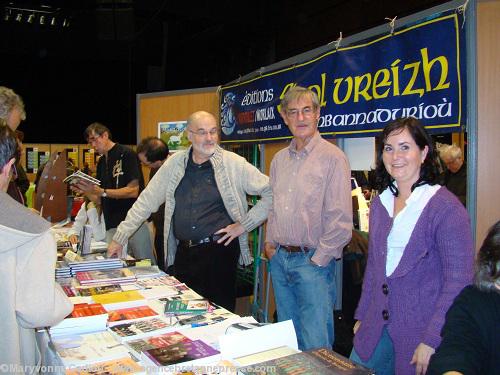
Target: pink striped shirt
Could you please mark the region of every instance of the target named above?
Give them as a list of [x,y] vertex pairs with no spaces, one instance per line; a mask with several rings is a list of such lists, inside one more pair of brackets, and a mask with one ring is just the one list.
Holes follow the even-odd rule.
[[352,230],[352,205],[349,164],[345,154],[336,146],[322,138],[318,131],[301,151],[296,151],[296,143],[293,139],[290,145],[276,154],[271,164],[270,175],[270,181],[273,192],[273,205],[268,218],[266,238],[266,242],[285,245],[305,246],[317,249],[311,260],[322,266],[326,266],[333,258],[339,259],[342,255],[342,249],[350,241]]

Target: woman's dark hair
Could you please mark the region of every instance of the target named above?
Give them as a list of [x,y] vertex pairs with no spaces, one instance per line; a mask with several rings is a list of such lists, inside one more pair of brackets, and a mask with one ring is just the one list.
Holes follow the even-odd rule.
[[477,270],[475,279],[475,283],[478,288],[482,290],[493,290],[500,293],[500,290],[494,284],[500,282],[500,221],[499,221],[491,227],[479,251],[477,259]]
[[378,139],[376,167],[376,182],[378,190],[381,192],[388,187],[395,196],[398,196],[399,192],[397,188],[394,184],[394,180],[387,171],[384,165],[382,157],[385,143],[390,135],[399,133],[407,129],[418,147],[422,150],[427,146],[428,152],[420,170],[420,175],[418,180],[411,186],[411,192],[417,187],[425,184],[434,185],[438,183],[439,179],[439,173],[436,149],[432,139],[418,120],[412,117],[398,119],[387,125],[383,130]]

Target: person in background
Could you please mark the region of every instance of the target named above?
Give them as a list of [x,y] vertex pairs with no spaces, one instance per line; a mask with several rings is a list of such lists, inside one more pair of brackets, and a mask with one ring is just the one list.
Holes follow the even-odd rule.
[[16,130],[22,121],[26,119],[26,115],[22,98],[11,89],[0,85],[0,119],[3,119],[10,128],[15,131],[18,138],[18,149],[16,157],[16,163],[13,169],[14,173],[8,188],[8,194],[20,203],[26,205],[26,198],[25,194],[29,187],[29,182],[26,173],[20,163],[22,151],[22,144],[24,137],[24,133]]
[[84,165],[82,169],[82,172],[88,175],[92,176],[92,170],[91,170],[88,162],[84,162]]
[[77,244],[79,240],[79,237],[84,225],[90,225],[92,228],[92,238],[96,241],[106,241],[106,231],[104,215],[103,216],[102,208],[94,202],[90,201],[88,198],[84,198],[84,202],[81,206],[76,216],[73,224],[68,233],[69,237],[69,241],[73,244]]
[[462,151],[457,145],[442,145],[439,149],[440,156],[443,162],[446,166],[446,170],[443,175],[443,182],[447,189],[457,196],[464,206],[466,206],[467,168],[463,158]]
[[[82,181],[71,188],[77,192],[83,194],[97,206],[101,205],[104,216],[107,233],[107,242],[110,242],[116,229],[136,200],[140,192],[144,186],[142,173],[136,153],[127,147],[112,141],[111,133],[107,127],[99,123],[93,123],[87,127],[84,134],[87,141],[101,156],[97,165],[96,178],[102,182],[100,186]],[[128,247],[136,259],[151,259],[155,263],[150,232],[144,220],[130,236]]]
[[[72,304],[55,281],[56,244],[50,229],[50,223],[15,201],[5,193],[11,177],[18,145],[15,133],[7,126],[0,124],[0,285],[0,298],[2,305],[0,312],[0,329],[2,336],[0,343],[0,363],[24,369],[23,373],[37,373],[36,366],[41,364],[41,356],[35,337],[35,328],[55,325],[72,311]],[[32,371],[26,366],[32,366]]]
[[0,85],[0,119],[5,120],[8,126],[14,131],[15,131],[22,121],[26,119],[26,116],[23,99],[11,89]]
[[377,374],[420,375],[425,374],[431,356],[441,341],[439,334],[444,322],[445,314],[457,294],[472,281],[474,252],[469,219],[466,210],[457,198],[444,187],[437,184],[438,180],[437,156],[432,140],[418,120],[410,117],[396,120],[385,127],[380,136],[377,152],[376,170],[381,194],[373,200],[370,209],[370,228],[368,258],[360,300],[355,314],[354,343],[351,359],[375,370]]
[[450,375],[495,375],[499,373],[500,367],[500,220],[489,231],[479,251],[476,261],[477,265],[474,285],[467,286],[456,298],[446,315],[445,323],[441,333],[442,341],[436,352],[431,358],[428,374],[433,375],[443,374]]
[[352,206],[349,162],[344,153],[336,146],[322,138],[317,129],[320,112],[319,99],[314,91],[297,86],[287,92],[281,102],[280,114],[294,137],[289,146],[276,154],[271,163],[270,180],[274,198],[267,225],[265,252],[269,260],[279,322],[292,319],[297,335],[299,349],[304,350],[322,347],[332,348],[334,336],[333,314],[335,298],[335,260],[341,258],[344,246],[349,243],[352,233]]
[[[137,148],[138,157],[142,164],[151,169],[150,170],[149,180],[150,181],[167,159],[169,153],[169,149],[166,143],[158,137],[147,137],[140,142]],[[162,270],[166,272],[165,262],[163,229],[165,210],[165,204],[162,204],[159,208],[157,212],[151,214],[151,216],[155,229],[154,243],[155,247],[158,267]]]
[[[174,275],[203,296],[229,310],[234,311],[236,300],[236,275],[238,259],[245,265],[251,264],[252,258],[248,242],[248,233],[261,224],[267,217],[272,201],[272,195],[268,177],[240,156],[221,148],[218,143],[220,129],[216,119],[211,113],[199,111],[190,115],[187,121],[188,140],[193,144],[189,149],[178,151],[167,160],[149,183],[127,215],[126,220],[120,224],[108,249],[108,254],[118,254],[129,237],[143,221],[165,203],[164,242],[167,253],[167,267],[173,265]],[[246,195],[258,195],[262,198],[249,210]]]

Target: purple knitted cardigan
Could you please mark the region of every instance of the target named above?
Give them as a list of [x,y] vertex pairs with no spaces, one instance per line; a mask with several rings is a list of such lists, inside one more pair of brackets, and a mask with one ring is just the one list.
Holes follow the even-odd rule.
[[415,374],[415,368],[410,362],[415,349],[421,342],[435,348],[440,344],[440,334],[447,310],[462,288],[471,283],[473,276],[474,250],[469,219],[466,210],[456,197],[442,186],[428,202],[417,222],[398,266],[390,276],[386,277],[387,238],[390,232],[393,221],[378,197],[372,203],[370,211],[370,228],[368,261],[364,279],[361,298],[354,318],[363,321],[354,339],[354,344],[357,354],[365,361],[369,359],[381,336],[382,330],[385,324],[394,344],[395,356],[395,373],[399,375],[408,374]]

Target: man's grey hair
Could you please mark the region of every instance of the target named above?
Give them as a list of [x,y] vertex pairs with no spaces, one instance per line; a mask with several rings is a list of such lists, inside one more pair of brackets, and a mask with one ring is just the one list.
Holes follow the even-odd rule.
[[21,114],[21,120],[25,120],[26,116],[23,99],[11,89],[4,86],[0,86],[0,118],[7,120],[12,110],[16,107],[18,108]]
[[290,102],[298,100],[304,97],[307,97],[311,99],[313,105],[313,109],[316,110],[320,107],[319,99],[315,91],[299,86],[295,86],[288,90],[282,99],[280,104],[281,106],[281,111],[288,109]]

